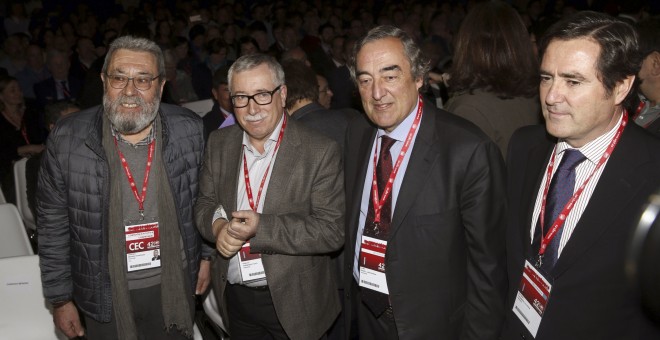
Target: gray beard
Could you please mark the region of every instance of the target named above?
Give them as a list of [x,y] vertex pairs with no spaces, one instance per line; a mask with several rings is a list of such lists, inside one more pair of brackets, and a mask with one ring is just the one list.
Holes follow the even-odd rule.
[[[120,95],[116,100],[112,101],[104,93],[103,100],[104,111],[115,130],[122,134],[129,135],[139,133],[149,126],[154,120],[159,110],[160,98],[160,93],[156,93],[154,100],[150,103],[145,102],[143,98],[139,96],[130,96]],[[137,113],[123,113],[120,111],[121,103],[133,103],[138,105],[142,109]]]

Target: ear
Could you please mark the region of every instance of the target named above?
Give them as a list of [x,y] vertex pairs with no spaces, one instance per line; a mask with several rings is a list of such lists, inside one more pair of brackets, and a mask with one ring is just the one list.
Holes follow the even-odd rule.
[[219,92],[216,88],[212,88],[212,94],[213,98],[217,101],[219,101]]
[[280,91],[281,103],[282,107],[286,107],[287,88],[286,86],[287,85],[282,85],[280,89]]
[[650,58],[651,66],[650,72],[651,76],[656,77],[660,77],[660,52],[656,51],[651,52],[646,58]]
[[628,94],[631,90],[635,79],[635,75],[630,75],[624,79],[616,84],[613,90],[613,94],[615,97],[615,105],[620,105],[624,100]]
[[421,77],[415,81],[417,90],[418,90],[423,86],[424,82],[423,77]]

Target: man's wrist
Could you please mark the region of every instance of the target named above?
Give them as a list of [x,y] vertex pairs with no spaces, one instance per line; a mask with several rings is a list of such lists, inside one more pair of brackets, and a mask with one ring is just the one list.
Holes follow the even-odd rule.
[[51,303],[51,304],[53,307],[54,308],[58,308],[63,306],[71,302],[71,300],[68,300],[64,301],[60,301]]

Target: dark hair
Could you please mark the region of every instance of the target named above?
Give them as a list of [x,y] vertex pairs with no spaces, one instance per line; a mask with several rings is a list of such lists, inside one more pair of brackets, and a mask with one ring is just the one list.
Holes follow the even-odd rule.
[[289,60],[282,63],[285,76],[287,89],[286,106],[287,109],[291,109],[299,100],[307,99],[317,102],[319,95],[319,89],[315,72],[303,62],[298,60]]
[[215,54],[219,53],[224,49],[227,53],[228,51],[228,47],[224,42],[223,40],[219,38],[215,38],[208,42],[206,46],[207,50],[209,54]]
[[644,58],[650,54],[655,51],[660,52],[660,18],[650,18],[639,22],[637,25],[637,29],[639,36],[639,43],[641,54]]
[[412,78],[416,80],[420,79],[424,79],[430,68],[428,59],[423,56],[420,48],[406,32],[399,28],[389,25],[382,25],[372,29],[363,37],[356,42],[353,48],[353,52],[348,64],[352,79],[356,80],[356,61],[357,55],[363,46],[368,43],[387,38],[394,38],[399,40],[403,46],[404,53],[410,64]]
[[[18,83],[17,79],[11,76],[4,76],[0,77],[0,93],[4,92],[4,91],[12,82],[16,82],[17,86],[19,84]],[[4,103],[0,100],[0,112],[2,112],[5,108],[5,107]],[[25,102],[23,102],[23,109],[25,106]]]
[[228,76],[229,66],[226,66],[226,65],[219,68],[214,72],[212,80],[212,84],[213,88],[217,89],[220,85],[224,84],[228,84]]
[[62,112],[71,109],[80,110],[78,106],[68,101],[60,101],[54,102],[49,104],[44,107],[44,123],[48,126],[51,124],[55,124],[61,117]]
[[455,93],[479,89],[494,93],[501,97],[508,98],[521,96],[526,97],[531,97],[538,94],[538,62],[534,54],[531,39],[518,13],[509,5],[500,1],[488,1],[477,5],[467,14],[461,25],[455,40],[455,47],[449,82],[450,90]]
[[[606,14],[589,11],[583,11],[574,14],[558,22],[548,29],[541,43],[540,55],[542,56],[550,43],[555,40],[566,41],[576,39],[588,39],[600,45],[600,53],[596,66],[598,78],[602,83],[609,97],[617,83],[632,75],[636,75],[641,67],[642,57],[639,51],[638,37],[634,28],[630,25]],[[630,91],[625,101],[630,101],[634,91]]]

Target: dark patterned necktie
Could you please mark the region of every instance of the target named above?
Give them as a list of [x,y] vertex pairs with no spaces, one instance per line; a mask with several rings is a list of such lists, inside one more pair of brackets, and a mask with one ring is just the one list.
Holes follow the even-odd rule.
[[[391,203],[392,191],[388,196],[383,203],[380,216],[380,223],[375,223],[375,215],[373,205],[373,189],[368,204],[368,212],[365,222],[364,235],[384,240],[388,238],[391,221],[391,212],[392,207]],[[376,168],[378,195],[382,194],[392,172],[392,158],[390,153],[390,149],[396,140],[386,136],[382,136],[379,157]],[[389,300],[388,295],[369,289],[361,289],[362,300],[376,317],[380,316],[389,306]]]
[[[553,177],[550,184],[547,196],[543,230],[544,236],[548,233],[554,222],[574,193],[576,173],[575,168],[587,158],[579,151],[575,149],[566,149],[558,168]],[[558,258],[558,252],[560,240],[564,229],[562,224],[558,231],[548,245],[545,252],[542,267],[547,272],[551,271],[554,267]],[[538,233],[539,238],[538,245],[533,249],[537,250],[540,246],[540,230]]]

